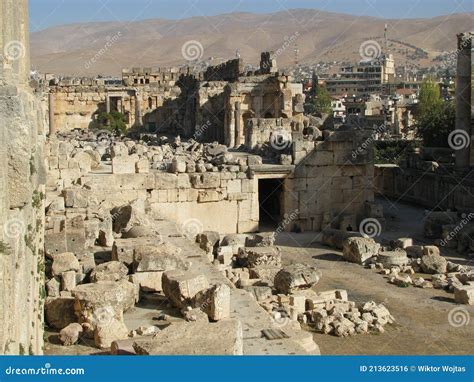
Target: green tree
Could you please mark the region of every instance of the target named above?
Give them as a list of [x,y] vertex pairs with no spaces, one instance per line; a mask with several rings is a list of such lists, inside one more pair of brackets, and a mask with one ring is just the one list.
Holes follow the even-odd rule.
[[455,129],[455,103],[452,101],[442,101],[441,105],[432,108],[418,116],[416,125],[417,129],[417,136],[422,138],[424,146],[431,147],[449,147],[449,142],[448,138],[450,133]]
[[443,101],[441,97],[440,88],[436,82],[431,79],[427,79],[423,81],[420,89],[418,110],[420,114],[428,113],[435,108],[438,108],[442,106]]
[[417,109],[416,126],[418,137],[422,138],[424,145],[428,147],[449,147],[448,137],[455,127],[455,105],[453,101],[444,101],[441,97],[439,86],[433,80],[429,79],[424,81],[420,89],[419,102]]
[[314,103],[316,111],[320,113],[327,113],[325,114],[331,113],[332,109],[331,105],[332,99],[329,93],[325,87],[320,87],[318,86],[316,90],[316,94]]
[[330,114],[332,111],[331,103],[332,99],[329,93],[325,87],[318,86],[313,83],[313,90],[315,86],[314,95],[310,95],[308,100],[305,105],[306,113],[311,114],[317,114],[321,113]]
[[126,120],[125,116],[121,112],[113,111],[109,113],[103,112],[99,113],[97,120],[100,125],[100,128],[108,130],[116,134],[125,134],[127,129]]

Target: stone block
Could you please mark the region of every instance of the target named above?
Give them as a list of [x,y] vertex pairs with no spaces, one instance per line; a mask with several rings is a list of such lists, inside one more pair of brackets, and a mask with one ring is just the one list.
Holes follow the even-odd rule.
[[319,166],[328,166],[334,164],[334,154],[332,151],[316,150],[315,150],[308,155],[305,160],[305,164]]
[[156,245],[141,245],[136,247],[134,251],[134,268],[135,272],[166,271],[177,269],[186,270],[189,268],[189,264],[181,254],[181,249],[168,242]]
[[65,346],[69,346],[73,345],[79,340],[79,336],[82,334],[83,330],[82,326],[80,324],[76,323],[71,323],[60,331],[59,335],[59,339],[61,343]]
[[71,297],[65,297],[51,298],[47,297],[45,301],[45,320],[48,326],[52,328],[60,330],[72,323],[77,322],[77,318],[75,314],[74,307],[75,299]]
[[101,349],[109,348],[114,341],[123,340],[128,338],[129,331],[123,321],[119,319],[113,318],[104,323],[100,323],[95,326],[94,333],[94,342],[97,347]]
[[53,261],[52,268],[52,272],[53,276],[60,276],[63,272],[72,271],[79,271],[81,268],[79,262],[73,253],[68,252],[62,253],[52,255]]
[[174,306],[182,309],[194,305],[194,299],[199,292],[209,289],[208,281],[204,275],[191,272],[186,272],[179,270],[171,270],[173,271],[168,271],[163,274],[162,283],[163,291],[166,296]]
[[74,271],[67,271],[61,273],[61,290],[64,291],[72,291],[76,286],[76,272]]
[[162,292],[162,277],[164,272],[156,271],[151,271],[149,272],[138,272],[133,274],[129,276],[129,281],[138,286],[142,291],[147,292]]
[[97,266],[91,273],[90,278],[91,282],[104,281],[117,281],[121,279],[125,278],[128,273],[128,268],[122,263],[118,261],[112,261],[104,263]]
[[117,156],[112,158],[112,174],[132,174],[136,173],[136,164],[139,159],[138,155],[132,155],[128,156]]
[[185,174],[178,174],[177,179],[177,187],[181,189],[186,189],[191,188],[191,184],[189,175]]
[[255,234],[249,235],[247,235],[245,243],[246,248],[247,247],[271,247],[274,245],[275,239],[275,233],[273,232],[264,232]]
[[198,195],[198,203],[202,203],[215,202],[222,200],[222,194],[216,191],[212,190],[209,190],[205,191],[200,191]]
[[363,265],[370,259],[376,256],[380,248],[380,245],[376,243],[373,239],[360,237],[353,237],[345,240],[343,244],[343,258],[347,261]]
[[135,172],[138,173],[149,173],[150,167],[150,163],[148,159],[146,158],[145,158],[138,160],[135,164]]
[[131,283],[125,280],[121,280],[116,282],[110,281],[99,281],[95,283],[78,285],[71,293],[75,298],[75,311],[77,316],[81,322],[87,322],[94,325],[98,320],[97,316],[103,314],[109,314],[114,317],[121,318],[123,312],[133,307],[137,299],[137,291],[135,286]]
[[264,266],[281,267],[281,251],[276,247],[246,247],[239,250],[238,260],[241,265],[251,268],[260,266]]
[[196,238],[196,240],[199,244],[200,248],[209,253],[213,253],[217,248],[219,244],[220,240],[220,236],[218,232],[212,231],[205,231],[203,232],[198,234]]
[[67,189],[63,191],[64,195],[64,203],[66,207],[73,208],[87,208],[89,203],[89,199],[91,196],[88,190],[79,189]]
[[343,245],[346,239],[352,237],[361,237],[362,235],[358,232],[352,232],[333,229],[328,228],[323,231],[321,236],[321,240],[322,244],[324,244],[333,248],[339,249],[343,249]]
[[459,304],[461,304],[474,305],[474,285],[470,284],[464,286],[455,288],[454,290],[454,294],[455,302]]
[[172,173],[185,173],[187,167],[186,162],[184,158],[176,157],[174,157],[171,163],[169,171]]
[[134,261],[135,248],[141,246],[154,245],[157,239],[149,238],[138,238],[134,239],[115,239],[112,249],[112,260],[121,262],[128,266],[128,267],[132,265]]
[[252,268],[249,269],[249,273],[251,278],[254,279],[259,279],[269,284],[269,285],[273,285],[274,279],[277,274],[281,269],[280,267],[270,266],[260,265],[262,266],[256,266]]
[[234,255],[232,246],[219,246],[217,250],[217,258],[221,264],[227,265],[231,265],[233,261],[233,257]]
[[290,306],[292,306],[295,310],[297,314],[305,313],[306,309],[306,297],[301,295],[291,295],[289,300]]
[[220,187],[221,179],[221,175],[218,173],[212,173],[208,172],[201,175],[195,176],[192,179],[192,185],[194,188],[201,189],[209,189],[216,188]]
[[289,294],[296,290],[300,289],[309,288],[318,283],[321,277],[321,273],[317,268],[297,263],[285,267],[276,274],[274,282],[274,285],[278,292],[286,294]]
[[400,250],[396,251],[383,251],[378,253],[377,262],[382,264],[384,268],[388,268],[389,269],[393,266],[400,266],[408,264],[409,260],[407,256],[406,251]]
[[[432,246],[426,246],[423,251],[424,255],[422,256],[420,265],[423,272],[430,274],[441,274],[447,272],[447,260],[443,257],[439,255],[439,248]],[[429,247],[436,248],[438,255],[434,250],[426,249]]]
[[160,190],[176,189],[178,184],[178,176],[174,174],[166,173],[161,173],[157,172],[155,175],[155,189]]
[[137,339],[133,346],[136,353],[142,355],[243,355],[243,342],[242,327],[240,321],[236,320],[222,320],[215,323],[195,322],[173,324],[167,327],[158,333],[151,339]]
[[199,293],[196,297],[197,302],[196,303],[208,316],[211,321],[218,321],[230,317],[230,308],[231,304],[230,287],[224,284],[219,284],[210,288],[206,291]]

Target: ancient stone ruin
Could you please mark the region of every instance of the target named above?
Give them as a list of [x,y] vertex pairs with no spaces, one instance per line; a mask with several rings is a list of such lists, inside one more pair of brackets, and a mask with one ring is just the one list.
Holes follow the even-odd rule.
[[[414,244],[411,238],[399,238],[388,243],[379,243],[360,230],[361,223],[370,219],[385,225],[384,213],[374,197],[374,171],[371,131],[363,128],[328,126],[322,118],[305,115],[303,86],[279,68],[273,52],[262,52],[260,68],[249,73],[240,57],[199,72],[186,68],[138,68],[124,70],[120,84],[94,79],[51,78],[30,88],[28,81],[27,1],[1,1],[2,24],[11,19],[22,21],[2,35],[2,45],[11,40],[19,41],[24,50],[19,58],[4,60],[0,70],[0,161],[5,164],[0,169],[0,242],[1,308],[0,350],[6,354],[38,354],[47,353],[155,355],[162,354],[321,354],[313,333],[339,336],[380,334],[397,321],[384,302],[352,295],[352,290],[319,286],[326,280],[323,270],[308,261],[294,261],[284,256],[286,249],[276,242],[280,235],[311,234],[308,248],[318,243],[340,252],[342,260],[364,266],[387,277],[390,283],[401,287],[438,288],[452,291],[456,303],[473,305],[473,270],[441,257],[439,246]],[[455,224],[459,216],[431,214],[425,223],[426,234],[441,240],[448,224]],[[116,134],[99,122],[100,113],[118,112],[124,116],[127,134]],[[456,245],[472,251],[473,240],[459,234]],[[459,166],[466,166],[465,153],[460,153]],[[433,275],[430,281],[414,274]]]

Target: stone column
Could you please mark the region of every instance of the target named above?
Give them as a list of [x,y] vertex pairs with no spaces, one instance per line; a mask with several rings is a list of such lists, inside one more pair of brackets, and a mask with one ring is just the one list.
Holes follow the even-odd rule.
[[240,146],[241,142],[242,129],[241,118],[241,105],[240,101],[236,101],[235,104],[234,118],[235,120],[235,147],[236,147]]
[[228,127],[227,132],[228,130],[227,143],[226,141],[227,146],[231,148],[235,146],[235,123],[236,125],[235,116],[235,105],[231,101],[231,106],[229,112],[229,116]]
[[136,116],[136,125],[141,126],[143,125],[142,112],[141,108],[140,95],[138,91],[135,92],[135,96]]
[[106,105],[106,113],[110,113],[111,108],[110,107],[110,97],[107,93],[105,101]]
[[49,101],[49,136],[52,137],[56,132],[55,119],[54,115],[55,103],[54,93],[49,93],[48,97]]
[[[471,139],[471,55],[472,39],[474,33],[470,32],[457,35],[458,41],[457,72],[456,79],[456,125],[455,129],[466,133]],[[470,146],[455,151],[456,161],[456,167],[459,169],[465,169],[469,168],[470,162]]]

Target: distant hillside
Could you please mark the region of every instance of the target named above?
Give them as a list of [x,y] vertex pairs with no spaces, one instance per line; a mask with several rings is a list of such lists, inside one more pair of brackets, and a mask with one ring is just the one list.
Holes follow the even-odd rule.
[[[188,41],[197,40],[203,47],[203,60],[212,57],[223,59],[235,57],[237,48],[246,62],[257,64],[262,50],[278,51],[278,64],[282,67],[291,65],[295,58],[295,41],[299,50],[299,62],[306,63],[325,61],[356,61],[360,59],[359,47],[365,40],[375,40],[383,47],[384,25],[388,24],[389,50],[393,52],[398,62],[414,62],[422,66],[432,65],[432,59],[443,52],[456,50],[456,33],[471,30],[473,13],[456,14],[428,19],[389,20],[370,17],[363,17],[310,10],[297,9],[271,14],[234,13],[210,17],[194,17],[177,21],[173,20],[155,19],[128,23],[110,22],[75,24],[54,27],[31,34],[32,65],[42,72],[70,75],[120,74],[122,68],[137,66],[173,66],[185,63],[182,52],[183,45]],[[193,54],[192,45],[188,53]]]

